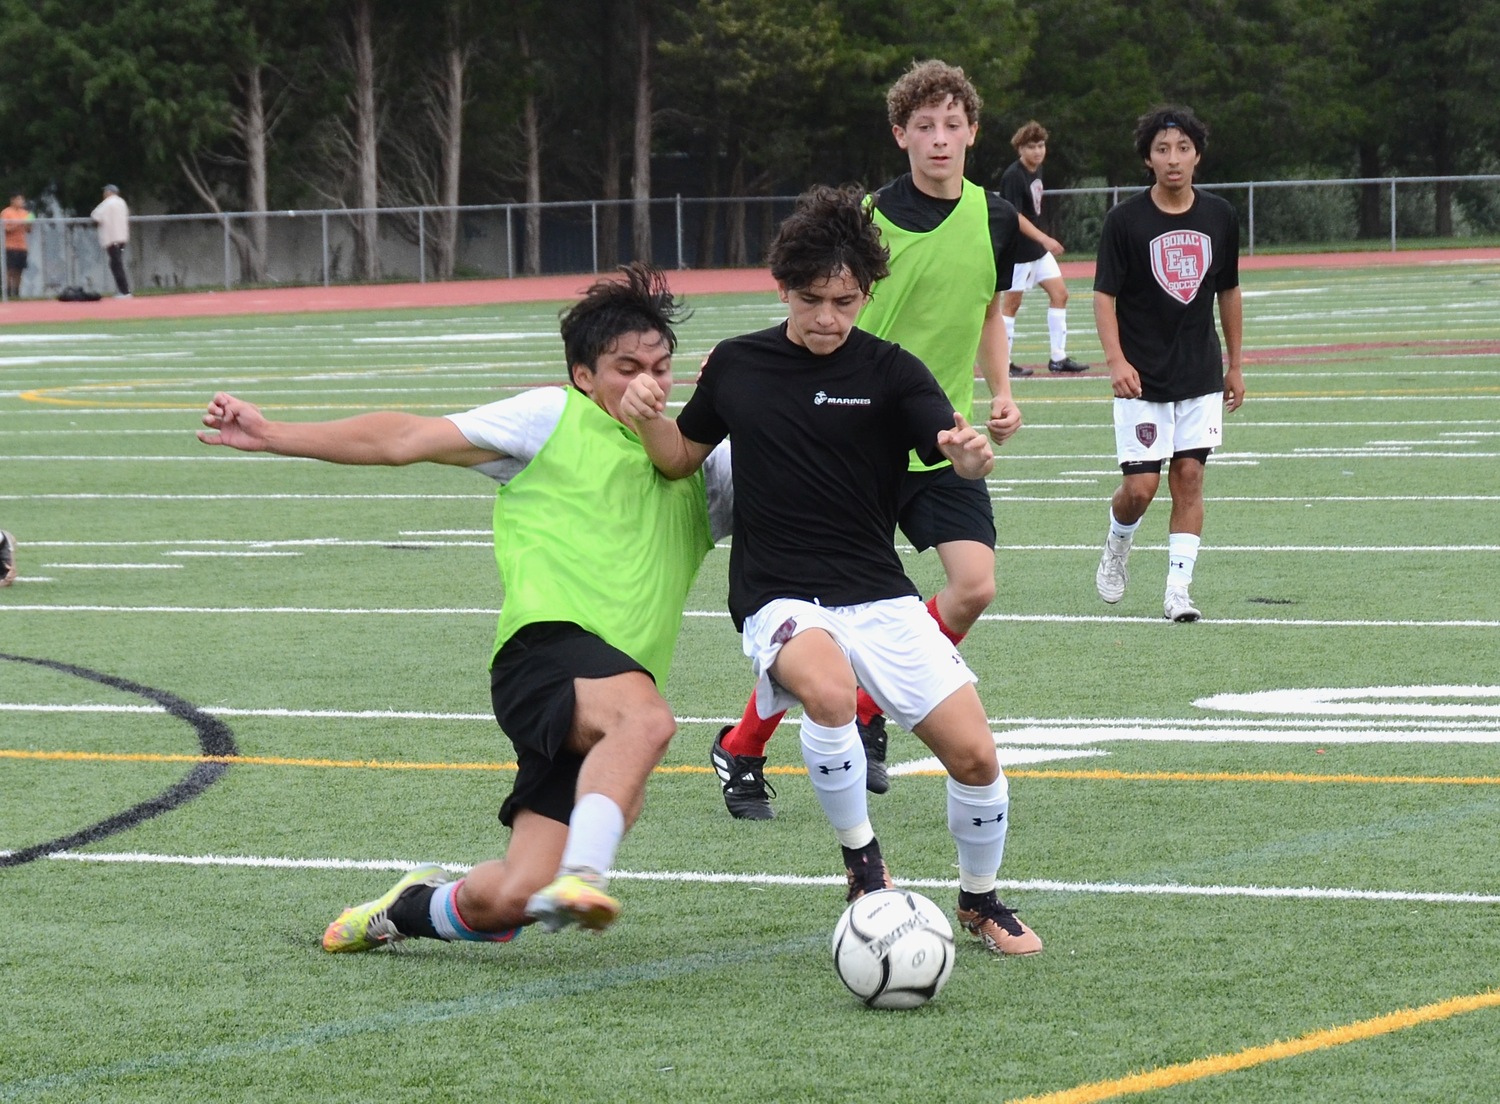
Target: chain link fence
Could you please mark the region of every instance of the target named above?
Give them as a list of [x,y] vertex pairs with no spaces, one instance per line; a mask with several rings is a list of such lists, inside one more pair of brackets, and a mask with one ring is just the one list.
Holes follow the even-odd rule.
[[[243,213],[133,216],[125,262],[133,291],[320,285],[602,272],[635,258],[634,200],[528,204]],[[1202,187],[1224,195],[1240,210],[1243,249],[1398,248],[1404,243],[1467,245],[1500,244],[1500,175],[1207,183]],[[662,268],[758,267],[779,222],[791,212],[796,197],[678,198],[648,200],[650,260]],[[21,297],[54,297],[68,286],[110,295],[115,289],[93,223],[88,218],[37,217]],[[1047,219],[1074,259],[1093,255],[1106,210],[1136,188],[1101,186],[1047,191]],[[1445,190],[1451,225],[1439,226],[1439,189]]]

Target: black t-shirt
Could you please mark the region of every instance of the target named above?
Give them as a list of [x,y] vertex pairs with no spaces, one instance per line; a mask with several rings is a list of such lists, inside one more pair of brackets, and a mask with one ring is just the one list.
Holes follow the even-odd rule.
[[[1042,217],[1044,188],[1039,170],[1035,172],[1029,172],[1019,158],[1002,173],[998,193],[1040,229],[1046,227]],[[1028,263],[1042,257],[1045,251],[1041,245],[1025,235],[1020,235],[1015,258],[1016,263]]]
[[[879,211],[894,224],[912,233],[931,233],[953,212],[959,201],[934,197],[922,191],[916,186],[911,174],[907,173],[874,192],[874,202]],[[998,193],[986,190],[989,233],[996,266],[997,291],[1009,290],[1021,243],[1031,241],[1020,234],[1016,208]]]
[[1151,198],[1149,188],[1109,210],[1102,231],[1093,290],[1114,296],[1122,352],[1141,376],[1144,400],[1171,403],[1223,390],[1223,359],[1214,314],[1214,295],[1239,286],[1238,263],[1239,231],[1237,216],[1228,201],[1194,188],[1194,205],[1179,216],[1163,212]]
[[703,366],[698,386],[676,420],[687,439],[709,446],[733,435],[734,533],[730,559],[729,610],[738,629],[747,616],[775,598],[797,598],[837,607],[920,593],[906,575],[893,544],[898,511],[897,497],[912,448],[930,460],[942,459],[935,442],[938,431],[953,426],[953,408],[928,369],[908,351],[856,328],[837,352],[821,357],[788,340],[784,324],[719,343]]

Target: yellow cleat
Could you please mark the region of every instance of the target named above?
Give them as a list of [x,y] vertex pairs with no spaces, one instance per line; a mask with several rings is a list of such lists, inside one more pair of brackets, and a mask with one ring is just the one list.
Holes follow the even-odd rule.
[[322,939],[322,949],[331,953],[351,953],[368,951],[384,945],[397,943],[406,937],[389,920],[388,910],[405,890],[417,885],[438,886],[450,880],[449,874],[439,866],[430,863],[411,870],[381,897],[346,909],[326,929]]

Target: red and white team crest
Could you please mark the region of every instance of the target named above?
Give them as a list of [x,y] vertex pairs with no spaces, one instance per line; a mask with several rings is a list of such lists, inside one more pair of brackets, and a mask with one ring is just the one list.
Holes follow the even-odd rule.
[[1150,252],[1152,272],[1160,286],[1169,294],[1184,304],[1192,303],[1212,263],[1212,248],[1210,236],[1197,230],[1180,230],[1161,235],[1150,242]]
[[1150,448],[1157,439],[1157,426],[1153,423],[1138,423],[1135,428],[1135,435],[1143,447]]

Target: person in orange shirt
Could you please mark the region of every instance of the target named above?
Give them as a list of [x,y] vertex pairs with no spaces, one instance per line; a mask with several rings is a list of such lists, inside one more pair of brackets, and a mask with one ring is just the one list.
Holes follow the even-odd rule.
[[19,192],[11,197],[9,206],[0,211],[0,219],[3,219],[7,293],[12,297],[19,296],[22,276],[27,266],[29,253],[28,238],[32,228],[33,214],[26,206],[25,196]]

